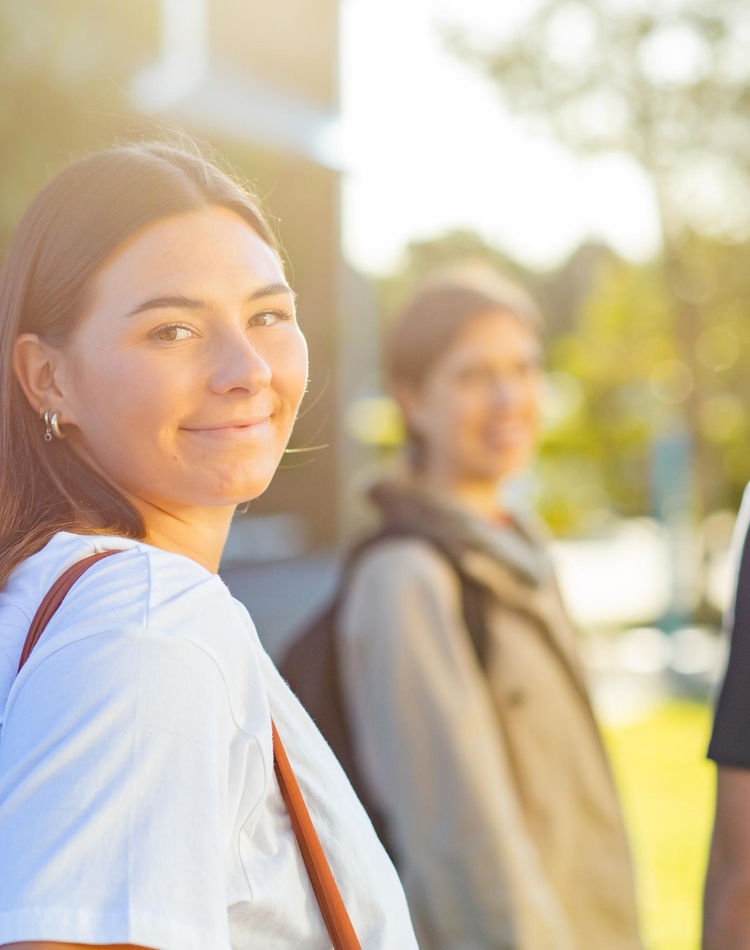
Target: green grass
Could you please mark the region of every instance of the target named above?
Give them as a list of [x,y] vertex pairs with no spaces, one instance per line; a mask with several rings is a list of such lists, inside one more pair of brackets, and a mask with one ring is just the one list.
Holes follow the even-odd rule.
[[644,934],[647,950],[695,950],[699,949],[702,890],[713,813],[714,793],[713,765],[705,760],[711,717],[710,709],[703,705],[680,701],[670,701],[636,721],[605,729],[605,737],[619,786],[635,859]]

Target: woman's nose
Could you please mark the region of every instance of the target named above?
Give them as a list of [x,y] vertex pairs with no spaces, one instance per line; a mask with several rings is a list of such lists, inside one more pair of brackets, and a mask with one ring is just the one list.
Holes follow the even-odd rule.
[[502,409],[510,408],[516,405],[521,399],[521,388],[516,381],[510,378],[504,377],[496,379],[492,388],[491,395],[492,402],[495,407]]
[[251,394],[258,393],[270,384],[272,376],[271,368],[257,348],[245,333],[225,334],[216,343],[212,357],[211,389],[221,393],[241,388]]

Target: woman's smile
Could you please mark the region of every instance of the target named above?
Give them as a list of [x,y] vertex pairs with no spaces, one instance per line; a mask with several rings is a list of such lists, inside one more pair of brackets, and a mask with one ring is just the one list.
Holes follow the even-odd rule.
[[491,450],[501,451],[519,446],[524,446],[529,440],[529,423],[524,419],[504,419],[504,420],[488,422],[481,430],[481,436],[486,447]]
[[270,434],[271,430],[271,417],[268,415],[245,421],[235,421],[217,424],[200,426],[183,426],[180,430],[190,434],[219,441],[240,441],[257,438]]

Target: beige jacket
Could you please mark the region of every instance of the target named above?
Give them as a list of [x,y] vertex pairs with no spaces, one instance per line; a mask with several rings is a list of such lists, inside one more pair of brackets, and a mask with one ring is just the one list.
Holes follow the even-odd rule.
[[485,586],[490,647],[487,672],[481,669],[463,620],[460,587],[455,571],[433,545],[417,537],[390,539],[367,551],[355,569],[339,621],[342,672],[358,755],[364,776],[388,823],[421,948],[430,950],[640,950],[630,856],[612,778],[592,712],[574,638],[547,557],[533,534],[516,526],[495,527],[435,499],[395,484],[381,484],[373,493],[387,518],[408,519],[415,530],[442,533],[459,546],[464,570]]

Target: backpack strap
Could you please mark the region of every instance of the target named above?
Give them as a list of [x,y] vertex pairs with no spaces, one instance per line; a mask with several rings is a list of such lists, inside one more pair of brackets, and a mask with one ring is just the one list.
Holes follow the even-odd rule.
[[[287,808],[293,829],[334,950],[362,950],[327,859],[275,724],[272,719],[274,767],[281,793]],[[44,598],[33,619],[23,648],[18,668],[20,672],[49,622],[76,581],[95,563],[119,551],[112,550],[92,555],[78,562],[64,572],[53,585]]]
[[405,524],[390,523],[359,541],[346,555],[342,567],[341,580],[337,588],[332,607],[335,615],[343,602],[359,558],[368,550],[384,541],[396,538],[412,538],[425,541],[436,549],[450,565],[457,577],[460,585],[463,618],[481,668],[486,671],[489,651],[489,634],[486,616],[486,591],[483,585],[467,574],[463,567],[459,553],[454,546],[435,535],[418,531],[415,527]]
[[433,538],[425,535],[413,527],[391,523],[364,537],[350,549],[343,558],[335,591],[325,606],[306,623],[293,640],[278,665],[280,672],[312,718],[332,749],[369,816],[380,840],[398,867],[399,857],[389,832],[387,819],[373,799],[358,762],[343,689],[338,630],[339,617],[358,561],[369,549],[391,538],[422,538],[438,549],[454,570],[460,582],[463,618],[481,668],[486,670],[487,648],[489,641],[486,619],[485,589],[464,572],[456,550],[448,550]]

